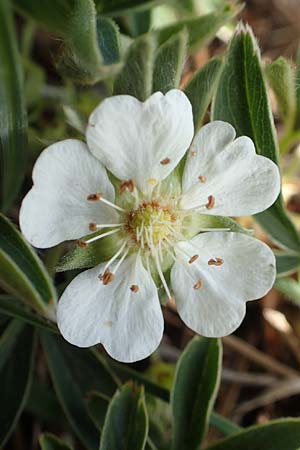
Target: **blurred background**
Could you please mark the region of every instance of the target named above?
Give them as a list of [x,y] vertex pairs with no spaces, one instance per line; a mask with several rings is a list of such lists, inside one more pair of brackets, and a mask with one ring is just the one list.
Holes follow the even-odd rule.
[[[217,400],[216,411],[244,426],[264,422],[281,416],[300,416],[300,288],[297,284],[292,291],[281,285],[274,289],[261,301],[247,303],[248,313],[240,329],[232,336],[224,338],[224,363],[221,388]],[[104,82],[91,87],[77,85],[62,79],[55,65],[62,43],[56,36],[16,13],[15,17],[25,74],[26,96],[29,114],[29,138],[30,162],[27,166],[27,173],[22,192],[12,210],[11,217],[17,222],[20,201],[31,185],[31,168],[41,150],[53,142],[71,136],[77,137],[81,117],[87,117],[102,96],[108,95],[109,87]],[[246,0],[238,18],[251,26],[261,48],[263,61],[267,64],[280,56],[287,58],[293,67],[297,66],[300,55],[300,0]],[[165,325],[165,337],[158,353],[153,358],[133,365],[137,369],[162,385],[170,386],[175,364],[193,333],[181,321],[171,303],[164,307]],[[139,28],[133,27],[130,16],[116,18],[122,33],[132,36],[142,34],[144,21],[151,21],[150,29],[164,26],[195,13],[202,15],[218,9],[224,5],[223,0],[184,0],[158,6],[153,9],[150,18],[140,11]],[[45,427],[59,434],[64,432],[39,409],[39,392],[32,391],[22,418],[13,435],[5,447],[6,450],[34,450],[39,448],[37,437]],[[283,192],[287,207],[298,226],[300,210],[300,152],[297,139],[284,147],[281,159],[283,178]],[[233,21],[228,25],[222,27],[209,45],[195,52],[186,60],[181,83],[183,88],[193,74],[213,56],[224,53],[237,22]],[[270,87],[270,93],[277,131],[280,139],[284,137],[283,125],[274,94]],[[267,242],[274,248],[258,225],[250,219],[245,219],[242,224],[255,230],[256,236]],[[47,377],[42,356],[37,366],[38,377],[42,379]],[[46,401],[55,413],[57,406],[50,397]],[[66,283],[65,275],[57,274],[57,283]],[[296,88],[300,90],[300,79],[296,80]],[[290,276],[296,280],[299,275],[294,273]],[[206,121],[210,118],[207,112]]]

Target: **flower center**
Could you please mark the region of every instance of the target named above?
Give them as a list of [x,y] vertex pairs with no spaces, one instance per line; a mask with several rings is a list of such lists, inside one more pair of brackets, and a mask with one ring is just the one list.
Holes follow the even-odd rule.
[[129,211],[125,225],[125,231],[138,246],[143,249],[152,249],[160,244],[165,239],[172,236],[179,229],[179,219],[169,206],[164,206],[155,200],[150,202],[144,202],[136,209]]

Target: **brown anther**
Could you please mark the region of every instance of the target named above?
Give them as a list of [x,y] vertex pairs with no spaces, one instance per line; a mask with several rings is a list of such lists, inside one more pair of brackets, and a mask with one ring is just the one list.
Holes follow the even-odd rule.
[[209,208],[209,210],[213,208],[215,204],[215,197],[211,195],[208,196],[208,201],[206,205],[205,205],[208,210]]
[[201,288],[202,286],[202,282],[199,278],[198,280],[193,287],[195,288],[193,289],[197,289],[196,290]]
[[137,285],[131,285],[130,290],[135,293],[137,293],[139,290],[139,286]]
[[208,265],[221,266],[224,262],[224,260],[220,258],[212,258],[208,261]]
[[97,227],[96,223],[90,223],[89,226],[89,230],[93,232],[97,231]]
[[113,280],[114,276],[114,274],[108,269],[106,269],[104,273],[99,275],[99,279],[103,282],[103,285],[107,285],[108,284]]
[[125,190],[127,190],[132,193],[135,187],[134,181],[131,179],[129,180],[123,181],[120,185],[120,191],[121,195]]
[[201,175],[198,177],[198,179],[201,183],[205,183],[207,179],[205,176]]
[[168,165],[170,163],[170,159],[168,158],[166,158],[160,161],[161,166],[162,165]]
[[99,201],[102,196],[102,193],[96,193],[88,195],[87,200],[92,201]]
[[199,255],[194,255],[189,259],[188,263],[191,264],[196,261],[199,257]]
[[112,327],[113,323],[112,321],[106,321],[104,322],[103,323],[104,326]]
[[76,243],[78,246],[83,248],[88,246],[88,242],[87,244],[86,242],[81,240],[77,240]]
[[196,151],[192,151],[191,154],[192,157],[195,157],[197,153]]

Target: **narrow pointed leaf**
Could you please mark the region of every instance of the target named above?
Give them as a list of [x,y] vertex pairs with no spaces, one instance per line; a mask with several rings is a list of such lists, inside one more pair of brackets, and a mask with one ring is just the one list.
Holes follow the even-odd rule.
[[25,405],[31,382],[34,362],[34,351],[35,347],[34,340],[34,333],[32,327],[24,326],[20,321],[12,321],[5,330],[0,339],[0,402],[2,406],[0,410],[0,447],[2,448],[13,430]]
[[266,66],[265,71],[269,84],[274,92],[283,121],[287,127],[292,127],[294,122],[296,107],[296,94],[295,75],[294,70],[289,62],[284,57],[280,57]]
[[206,338],[195,337],[188,345],[182,355],[177,365],[173,387],[171,393],[171,404],[173,420],[172,434],[172,450],[198,450],[205,435],[219,385],[221,366],[221,344],[219,340]]
[[0,313],[10,317],[15,318],[23,322],[34,326],[40,328],[44,329],[50,332],[58,333],[57,327],[51,322],[45,319],[33,311],[23,302],[12,296],[8,295],[0,295]]
[[[259,50],[251,29],[240,25],[231,42],[220,79],[213,107],[213,120],[223,120],[229,122],[235,127],[237,134],[249,136],[255,143],[257,153],[266,156],[278,164],[278,151],[274,125],[262,71]],[[294,226],[284,209],[281,196],[280,196],[271,208],[264,212],[257,214],[256,218],[273,240],[281,246],[300,251],[300,239]]]
[[11,222],[4,216],[0,214],[0,284],[6,290],[29,304],[35,309],[41,313],[49,317],[53,317],[56,299],[56,293],[46,270],[34,251],[26,242]]
[[114,15],[118,15],[121,13],[128,12],[134,10],[141,10],[148,9],[167,0],[142,0],[144,1],[138,0],[95,0],[96,5],[98,13],[103,14]]
[[65,443],[65,442],[58,438],[54,435],[50,433],[44,433],[39,439],[41,450],[72,450],[72,447]]
[[[129,380],[133,380],[145,387],[146,392],[160,399],[164,402],[170,402],[170,391],[166,388],[158,384],[151,381],[140,373],[125,365],[117,362],[111,359],[108,363],[118,376],[122,382]],[[224,418],[216,413],[212,412],[210,419],[210,425],[218,429],[222,433],[226,435],[232,434],[232,433],[237,431],[239,427],[233,422],[228,419]]]
[[152,79],[154,59],[155,43],[154,37],[150,35],[145,35],[135,40],[131,45],[128,51],[126,60],[123,69],[116,79],[114,86],[114,94],[126,94],[134,96],[142,101],[146,100],[151,94],[152,90]]
[[192,105],[194,122],[196,132],[202,124],[205,113],[210,103],[215,92],[221,71],[222,66],[222,62],[220,58],[213,58],[200,69],[187,84],[184,90]]
[[101,432],[102,432],[107,411],[109,406],[110,398],[105,395],[98,392],[91,392],[88,397],[87,402],[87,407],[89,414],[95,425],[99,430]]
[[102,56],[104,64],[107,65],[115,64],[119,62],[121,58],[120,51],[120,36],[118,28],[115,22],[108,18],[101,17],[97,19],[97,30],[98,42],[99,46]]
[[278,278],[273,287],[282,293],[299,306],[300,306],[300,282],[292,278]]
[[208,44],[215,36],[218,30],[236,16],[241,11],[241,5],[237,5],[232,3],[228,3],[217,11],[215,11],[206,15],[195,18],[178,21],[175,23],[160,29],[158,29],[153,32],[157,36],[159,45],[160,45],[170,38],[174,34],[185,28],[188,32],[189,36],[188,42],[188,46],[190,50],[198,49],[203,46]]
[[27,117],[25,108],[23,83],[20,58],[18,53],[16,35],[14,30],[10,2],[7,0],[0,0],[0,178],[1,204],[4,211],[9,209],[19,191],[21,185],[25,174]]
[[275,251],[277,274],[277,276],[285,276],[294,272],[300,267],[300,254],[295,253],[286,251]]
[[298,450],[300,443],[300,419],[286,419],[276,420],[263,425],[255,426],[251,427],[218,442],[214,445],[207,448],[207,450],[278,450]]
[[179,87],[180,79],[186,55],[186,48],[188,36],[187,31],[184,29],[167,40],[158,50],[155,58],[153,78],[153,92],[160,91],[164,93],[171,89]]
[[[101,262],[107,261],[115,254],[119,247],[118,241],[113,234],[112,236],[108,236],[100,240],[94,242],[85,247],[81,247],[73,243],[70,249],[60,260],[55,269],[59,272],[76,269],[80,269],[93,267],[97,265]],[[109,230],[107,229],[99,233],[95,233],[95,235],[104,233]],[[82,240],[87,240],[92,236],[90,235],[83,238]]]
[[102,359],[87,349],[80,349],[67,343],[61,338],[49,334],[51,333],[42,333],[42,342],[48,363],[51,375],[56,392],[65,413],[71,425],[81,441],[88,449],[93,450],[98,449],[99,439],[99,434],[91,419],[88,416],[85,402],[88,395],[91,391],[98,391],[110,397],[115,391],[117,387],[117,381]]
[[151,23],[152,13],[151,9],[146,9],[144,10],[131,12],[126,15],[126,21],[127,27],[129,30],[131,36],[133,37],[137,37],[148,32],[151,26]]
[[135,386],[131,383],[126,383],[115,395],[111,401],[104,424],[102,436],[101,437],[100,450],[144,450],[148,433],[148,417],[146,408],[143,388]]
[[[36,2],[29,0],[14,0],[15,5],[19,11],[40,23],[63,38],[65,45],[58,64],[59,69],[67,76],[77,81],[85,84],[94,83],[99,80],[112,75],[119,69],[119,65],[109,64],[105,64],[108,59],[107,52],[110,52],[110,58],[112,58],[112,46],[115,46],[115,40],[117,37],[117,29],[112,26],[112,23],[105,23],[105,30],[97,30],[96,10],[93,0],[68,0],[64,1],[56,0],[51,1],[43,0]],[[113,59],[116,59],[116,47],[114,50]],[[101,46],[105,53],[102,56]],[[100,38],[101,45],[97,45]],[[103,41],[104,38],[110,41]],[[111,45],[110,49],[106,48]]]

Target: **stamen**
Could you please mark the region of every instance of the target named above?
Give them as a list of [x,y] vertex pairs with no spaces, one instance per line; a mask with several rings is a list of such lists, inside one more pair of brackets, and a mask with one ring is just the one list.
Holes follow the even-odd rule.
[[113,272],[115,275],[117,271],[122,263],[126,257],[129,251],[129,250],[128,248],[119,260],[115,267],[113,271]]
[[112,321],[106,321],[104,322],[103,323],[104,326],[112,327],[113,323]]
[[95,241],[111,235],[116,233],[119,232],[119,227],[118,229],[109,231],[105,233],[98,235],[85,241],[80,241],[82,240],[77,241],[77,244],[84,247],[89,244]]
[[102,196],[102,193],[96,193],[88,195],[87,200],[90,201],[99,201]]
[[162,165],[168,165],[170,163],[170,159],[168,158],[166,158],[160,161],[161,166]]
[[103,274],[100,274],[98,278],[102,281],[103,285],[106,285],[113,281],[114,275],[109,269],[106,269]]
[[96,231],[97,231],[97,224],[95,223],[90,223],[89,226],[89,230],[93,232]]
[[158,253],[154,251],[154,257],[156,265],[156,266],[159,276],[164,288],[169,300],[173,298],[172,297],[165,279],[159,262]]
[[197,153],[196,151],[192,151],[191,154],[192,157],[194,157],[198,154]]
[[104,271],[115,261],[122,252],[124,249],[128,241],[126,240],[115,254],[106,264],[104,268]]
[[111,224],[102,224],[90,223],[89,225],[89,229],[92,231],[97,231],[98,229],[105,228],[111,228],[120,227],[124,225],[125,225],[125,223]]
[[139,290],[139,286],[137,285],[131,285],[130,289],[133,293],[137,293]]
[[201,183],[205,183],[207,179],[205,176],[201,175],[198,177],[198,179]]
[[82,248],[87,247],[88,245],[85,241],[79,240],[76,241],[76,245],[77,245]]
[[209,208],[209,210],[213,208],[215,204],[215,197],[211,195],[208,196],[208,201],[206,205],[205,205],[208,210]]
[[120,192],[121,194],[127,190],[132,193],[133,192],[135,188],[135,184],[133,180],[132,179],[128,179],[130,180],[124,181],[120,184]]
[[195,254],[197,255],[193,255],[189,260],[188,263],[191,264],[196,261],[199,257],[199,255]]
[[212,258],[208,261],[208,265],[221,266],[224,262],[224,260],[220,258]]
[[195,287],[193,288],[197,290],[201,288],[202,286],[202,282],[199,278],[193,287]]
[[104,198],[102,193],[94,193],[96,194],[92,194],[88,195],[87,200],[90,201],[101,201],[106,204],[117,210],[124,212],[126,212],[125,209],[124,209],[113,203]]

